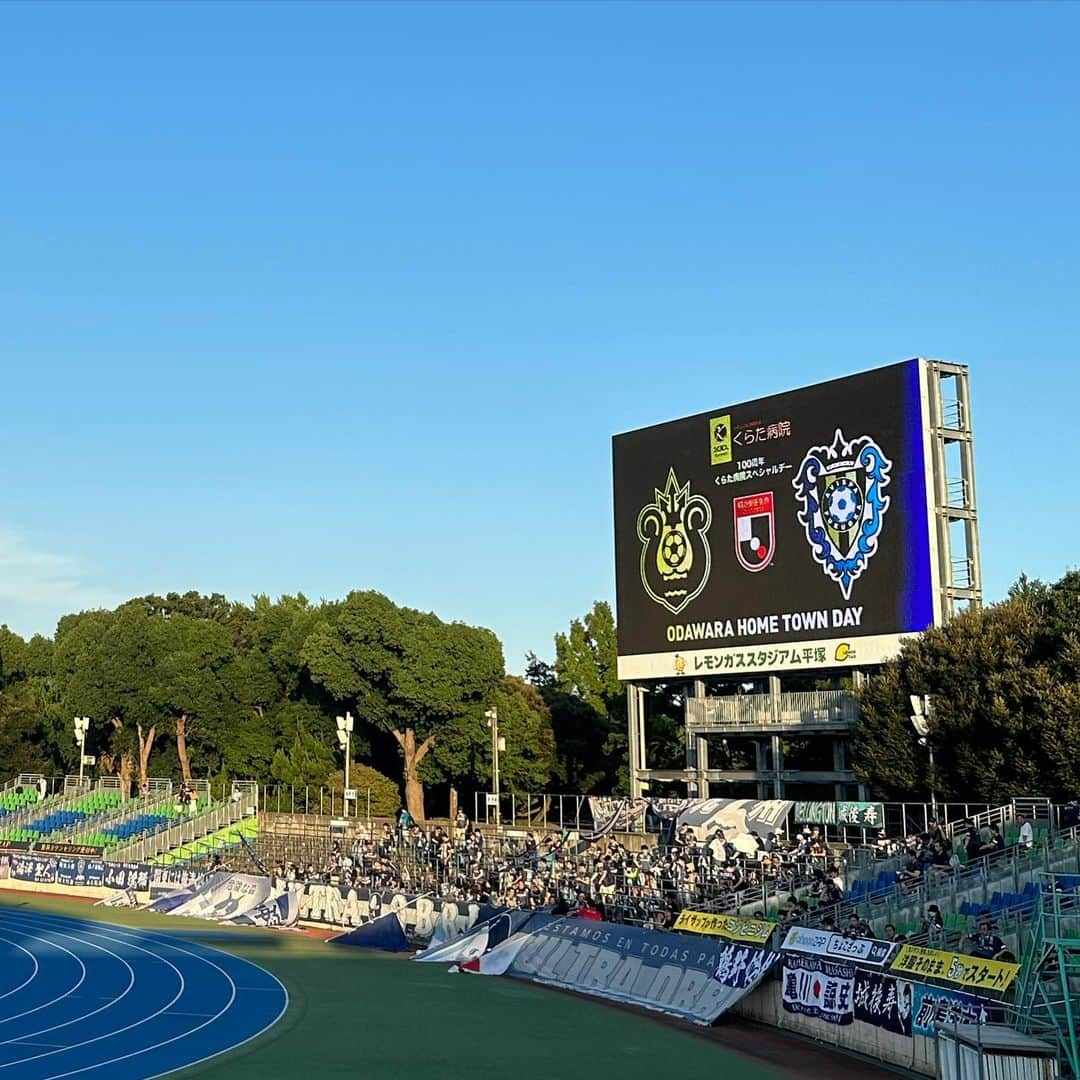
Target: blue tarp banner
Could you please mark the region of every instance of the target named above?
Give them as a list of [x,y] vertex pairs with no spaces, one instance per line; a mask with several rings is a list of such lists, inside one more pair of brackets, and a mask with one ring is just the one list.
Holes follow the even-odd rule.
[[755,947],[569,917],[556,919],[532,932],[532,925],[509,940],[523,939],[507,970],[509,975],[664,1012],[701,1024],[710,1024],[751,990],[774,962]]
[[421,942],[429,942],[437,932],[447,940],[462,935],[478,923],[489,918],[500,910],[488,904],[450,901],[424,894],[419,895],[392,891],[374,891],[364,888],[327,884],[309,883],[302,886],[300,919],[340,927],[360,926],[376,919],[389,911],[398,913],[409,938]]
[[551,916],[514,909],[503,911],[482,923],[478,924],[465,934],[452,940],[433,944],[412,958],[423,962],[450,963],[463,963],[486,954],[513,934],[526,928],[535,929],[545,920],[551,920]]
[[393,952],[400,952],[409,950],[409,945],[397,914],[391,912],[374,920],[332,939],[332,943],[376,949]]
[[100,886],[104,884],[105,864],[100,860],[77,857],[67,857],[61,856],[56,859],[56,883],[64,885],[89,886]]

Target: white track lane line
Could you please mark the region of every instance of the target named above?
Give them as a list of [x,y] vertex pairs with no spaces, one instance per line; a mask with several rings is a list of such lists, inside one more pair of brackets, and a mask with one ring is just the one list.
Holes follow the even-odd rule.
[[[81,931],[78,939],[81,943],[85,937],[97,937],[107,941],[120,944],[126,944],[130,947],[146,954],[156,960],[163,962],[168,966],[172,968],[180,982],[180,988],[170,1001],[160,1009],[146,1017],[131,1024],[118,1028],[87,1040],[57,1049],[51,1050],[44,1053],[32,1055],[10,1062],[0,1064],[0,1071],[14,1065],[20,1065],[46,1057],[52,1056],[56,1054],[79,1048],[122,1033],[133,1029],[152,1020],[163,1013],[167,1012],[170,1007],[181,997],[184,991],[185,981],[182,974],[178,968],[159,954],[154,953],[147,949],[144,949],[130,941],[123,938],[111,937],[87,929]],[[73,933],[60,934],[70,940],[74,940],[77,936]],[[96,1068],[106,1062],[98,1062],[88,1068]],[[109,1060],[122,1060],[123,1056],[116,1058],[112,1058]],[[85,978],[85,965],[83,968],[83,978]],[[85,1069],[75,1070],[77,1072],[86,1071]],[[233,991],[233,997],[235,997],[235,985]],[[42,929],[39,924],[35,929]],[[33,921],[32,915],[30,919],[24,921]],[[54,932],[59,932],[54,929]],[[70,951],[65,949],[65,952]],[[104,950],[108,952],[111,950]]]
[[[24,934],[24,939],[40,941],[45,944],[50,945],[62,952],[66,953],[74,959],[81,969],[80,979],[66,992],[36,1007],[17,1014],[0,1019],[0,1025],[4,1024],[31,1014],[53,1005],[74,993],[84,982],[87,974],[85,966],[77,955],[55,942],[32,934]],[[9,923],[8,928],[17,931],[17,927],[12,927]],[[0,926],[4,925],[0,921]]]
[[[203,962],[216,969],[231,986],[230,998],[223,1008],[202,1023],[178,1035],[151,1046],[70,1071],[51,1075],[42,1080],[59,1080],[148,1053],[191,1035],[217,1020],[233,1007],[237,994],[237,984],[227,972],[214,962],[199,954],[183,948],[167,936],[159,939],[154,933],[105,924],[87,924],[82,925],[104,925],[119,934],[113,937],[103,934],[93,935],[119,943],[124,943],[143,952],[150,952],[134,944],[133,939],[159,944]],[[222,1054],[236,1049],[257,1038],[276,1024],[288,1009],[289,997],[287,989],[275,976],[254,964],[241,958],[235,958],[245,965],[250,966],[277,982],[284,1000],[280,1012],[264,1027],[241,1041],[198,1059],[176,1066],[161,1073],[152,1074],[147,1080],[192,1067],[210,1060]],[[142,1021],[64,1049],[75,1049],[141,1025],[166,1010],[162,1009]],[[174,966],[161,955],[149,953],[170,966]],[[68,917],[59,917],[68,924],[75,920]],[[35,1057],[51,1056],[47,1054]]]
[[[168,946],[184,954],[202,960],[220,972],[232,987],[230,999],[222,1009],[201,1024],[184,1033],[147,1048],[111,1058],[104,1065],[144,1054],[188,1036],[216,1021],[233,1007],[237,994],[237,985],[228,973],[214,962],[199,954],[191,952],[167,941]],[[198,1059],[150,1076],[145,1080],[151,1080],[204,1063],[222,1054],[236,1049],[257,1038],[276,1024],[286,1012],[289,1002],[288,992],[283,984],[272,974],[242,958],[234,958],[246,965],[252,966],[277,982],[284,999],[282,1008],[276,1017],[261,1029],[239,1042]],[[60,1080],[101,1066],[93,1065],[48,1077],[43,1080]],[[147,937],[154,941],[153,935],[139,935]]]
[[[93,1016],[111,1007],[128,995],[134,987],[136,980],[134,970],[130,964],[120,956],[112,951],[89,941],[84,941],[80,939],[82,943],[118,960],[128,971],[128,985],[119,995],[111,998],[103,1005],[63,1023],[58,1024],[7,1040],[0,1040],[0,1045],[17,1045],[22,1043],[24,1039],[32,1039],[40,1035],[55,1031]],[[64,939],[72,940],[72,934],[63,934]]]
[[26,949],[15,941],[6,937],[0,936],[0,941],[4,941],[25,953],[29,956],[34,966],[34,969],[30,977],[16,987],[0,995],[1,1000],[17,992],[27,986],[37,975],[39,971],[39,964],[37,958],[31,951]]

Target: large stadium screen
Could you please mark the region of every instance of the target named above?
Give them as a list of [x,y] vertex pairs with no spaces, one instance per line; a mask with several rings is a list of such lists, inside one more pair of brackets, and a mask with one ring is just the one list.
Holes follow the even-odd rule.
[[931,626],[940,612],[932,492],[926,364],[914,360],[742,404],[725,405],[681,419],[613,437],[613,458],[619,673],[620,679],[709,678],[877,664],[897,652],[902,637]]

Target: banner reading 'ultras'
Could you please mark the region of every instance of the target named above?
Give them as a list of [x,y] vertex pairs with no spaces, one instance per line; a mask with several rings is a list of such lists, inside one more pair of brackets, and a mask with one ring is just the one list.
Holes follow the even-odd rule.
[[625,679],[701,677],[740,669],[797,670],[879,662],[897,652],[901,636],[926,629],[935,621],[934,554],[930,517],[926,364],[916,360],[620,435],[613,442],[619,677]]
[[675,1015],[700,1024],[710,1024],[755,987],[777,960],[777,953],[738,943],[715,944],[690,940],[673,934],[599,922],[571,918],[555,920],[524,936],[506,971],[510,975]]

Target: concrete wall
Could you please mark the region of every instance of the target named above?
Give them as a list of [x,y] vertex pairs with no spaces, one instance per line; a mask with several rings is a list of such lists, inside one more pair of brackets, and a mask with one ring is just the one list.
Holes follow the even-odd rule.
[[936,1044],[933,1038],[916,1034],[909,1038],[857,1020],[849,1025],[834,1025],[818,1019],[784,1011],[781,981],[767,978],[759,987],[730,1010],[733,1015],[797,1033],[844,1050],[853,1051],[916,1072],[932,1076],[936,1074]]
[[[0,883],[0,890],[14,892],[23,892],[44,895],[52,895],[83,898],[96,901],[103,899],[115,892],[114,888],[102,886],[89,886],[63,885],[11,879],[3,879]],[[142,903],[149,900],[149,892],[136,894]]]

